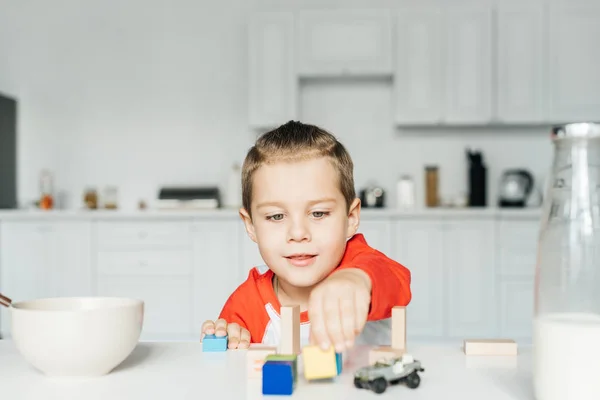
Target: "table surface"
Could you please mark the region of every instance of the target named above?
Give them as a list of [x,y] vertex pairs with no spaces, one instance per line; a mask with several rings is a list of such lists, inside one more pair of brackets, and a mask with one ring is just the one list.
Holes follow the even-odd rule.
[[[216,353],[204,353],[199,342],[141,342],[127,359],[109,374],[98,378],[49,378],[37,371],[25,361],[10,340],[0,340],[0,396],[7,399],[62,399],[103,399],[107,400],[126,399],[192,399],[196,400],[220,395],[225,399],[289,398],[289,396],[262,396],[260,379],[246,379],[246,350],[238,350]],[[391,386],[382,394],[377,395],[370,391],[353,388],[353,371],[367,364],[368,347],[360,346],[351,350],[345,355],[343,373],[331,382],[306,382],[302,374],[301,357],[299,361],[299,380],[292,397],[299,400],[320,398],[349,400],[360,399],[441,399],[458,396],[462,400],[520,400],[533,399],[531,377],[531,348],[519,348],[519,356],[465,356],[460,345],[438,344],[409,344],[409,353],[416,359],[421,361],[425,371],[421,373],[421,385],[416,389],[409,389],[405,385]]]

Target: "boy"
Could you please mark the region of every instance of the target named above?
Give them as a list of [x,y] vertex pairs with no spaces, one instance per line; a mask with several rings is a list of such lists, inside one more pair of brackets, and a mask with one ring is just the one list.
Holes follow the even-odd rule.
[[[278,345],[281,330],[279,318],[280,305],[301,305],[301,346],[309,341],[326,349],[333,345],[338,353],[353,345],[361,333],[365,342],[378,341],[372,337],[381,334],[376,322],[390,318],[392,306],[409,304],[411,298],[409,270],[368,246],[362,234],[356,234],[360,217],[360,200],[355,196],[352,161],[344,146],[330,134],[315,126],[291,121],[263,135],[249,151],[242,167],[242,188],[243,206],[240,213],[248,235],[257,245],[267,268],[253,268],[246,279],[227,300],[217,321],[204,321],[201,334],[228,335],[229,349],[247,348],[251,342]],[[389,334],[389,325],[383,333]]]

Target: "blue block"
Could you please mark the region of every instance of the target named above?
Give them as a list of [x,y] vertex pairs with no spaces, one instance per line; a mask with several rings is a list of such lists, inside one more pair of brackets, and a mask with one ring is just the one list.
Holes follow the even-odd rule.
[[337,375],[340,375],[342,371],[343,360],[342,359],[342,353],[336,353],[336,361],[337,371]]
[[292,361],[274,361],[268,360],[263,364],[262,371],[262,395],[292,395],[295,387],[295,381]]
[[207,335],[203,338],[202,343],[202,348],[203,352],[223,352],[227,350],[228,344],[228,340],[227,336],[219,337],[213,334],[214,335]]

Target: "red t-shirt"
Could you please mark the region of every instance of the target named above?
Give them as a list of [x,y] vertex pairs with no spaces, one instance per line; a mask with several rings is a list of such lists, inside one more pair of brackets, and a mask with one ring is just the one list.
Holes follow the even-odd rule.
[[[367,321],[374,321],[390,318],[392,306],[407,306],[412,297],[410,288],[411,276],[410,272],[407,268],[378,251],[370,247],[365,240],[363,234],[358,234],[348,240],[345,252],[339,265],[335,270],[346,268],[359,268],[368,274],[372,283],[372,291],[371,306]],[[262,343],[268,325],[272,318],[266,310],[270,309],[279,314],[281,305],[275,294],[272,283],[273,273],[270,269],[262,273],[256,267],[251,269],[247,278],[229,297],[222,310],[219,317],[224,319],[229,323],[236,323],[250,331],[252,343]],[[301,324],[309,323],[307,310],[300,313]]]

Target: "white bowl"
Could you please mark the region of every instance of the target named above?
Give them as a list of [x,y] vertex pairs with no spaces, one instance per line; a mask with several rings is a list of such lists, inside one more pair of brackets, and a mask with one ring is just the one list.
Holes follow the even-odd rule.
[[138,343],[143,324],[144,310],[144,303],[140,300],[121,298],[81,297],[79,298],[51,298],[17,302],[10,308],[12,340],[23,357],[33,366],[48,376],[77,376],[82,377],[101,376],[107,374],[128,357]]

